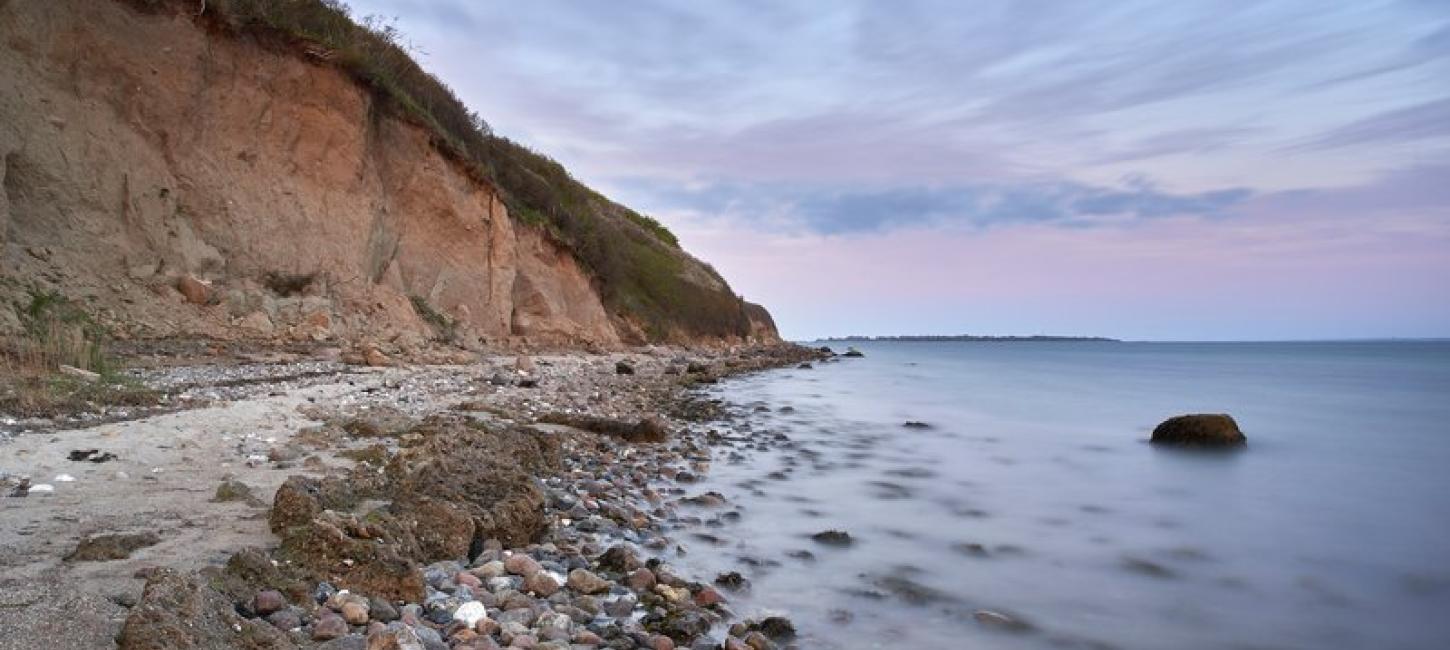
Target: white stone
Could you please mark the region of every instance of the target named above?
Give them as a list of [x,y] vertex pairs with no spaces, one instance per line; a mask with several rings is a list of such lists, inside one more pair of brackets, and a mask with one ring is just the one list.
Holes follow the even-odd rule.
[[54,482],[72,482],[76,480],[75,477],[68,474],[60,474],[54,477]]
[[477,601],[471,601],[463,604],[453,613],[453,619],[459,621],[471,628],[475,626],[479,621],[487,618],[486,607],[481,603]]
[[40,493],[53,493],[55,490],[54,486],[47,484],[37,484],[30,486],[29,493],[33,494]]

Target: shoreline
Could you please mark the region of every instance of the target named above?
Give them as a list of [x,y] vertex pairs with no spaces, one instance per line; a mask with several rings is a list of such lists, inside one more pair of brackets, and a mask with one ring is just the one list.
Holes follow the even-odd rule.
[[[487,357],[472,365],[368,369],[332,365],[289,373],[286,364],[187,365],[146,371],[149,386],[170,377],[208,405],[0,439],[0,476],[6,495],[18,490],[20,473],[54,490],[3,499],[0,624],[10,631],[0,649],[30,643],[104,648],[119,632],[120,647],[607,647],[710,647],[735,623],[727,648],[788,642],[789,622],[773,618],[748,627],[728,610],[728,588],[709,586],[709,576],[680,576],[657,558],[675,552],[664,522],[710,460],[708,433],[690,424],[721,417],[719,406],[695,397],[688,387],[740,374],[820,359],[817,349],[785,345],[709,351],[653,348],[630,353]],[[669,431],[664,443],[628,442],[629,434],[599,423],[626,423],[631,431],[653,415],[649,428]],[[67,460],[69,453],[94,449],[118,456],[105,463]],[[574,426],[538,423],[561,414],[597,418]],[[352,596],[328,595],[319,583],[355,590]]]

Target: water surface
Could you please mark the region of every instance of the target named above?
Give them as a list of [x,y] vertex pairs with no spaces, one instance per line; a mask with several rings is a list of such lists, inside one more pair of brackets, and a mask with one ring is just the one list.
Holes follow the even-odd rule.
[[[1450,342],[1177,344],[1173,343],[940,343],[863,343],[864,358],[755,375],[712,389],[746,416],[733,425],[738,442],[720,450],[709,478],[689,492],[719,491],[732,501],[725,509],[700,508],[689,547],[714,550],[689,554],[676,562],[698,572],[741,571],[753,585],[731,601],[740,614],[779,610],[792,616],[806,637],[802,647],[1434,648],[1450,645]],[[1251,443],[1243,453],[1185,453],[1146,445],[1151,427],[1169,415],[1224,411],[1236,416]],[[975,620],[978,610],[1001,612],[1032,626],[1028,631],[1007,631]],[[810,534],[829,529],[847,530],[855,542],[844,548],[815,543]],[[929,423],[930,429],[904,428],[907,420]]]

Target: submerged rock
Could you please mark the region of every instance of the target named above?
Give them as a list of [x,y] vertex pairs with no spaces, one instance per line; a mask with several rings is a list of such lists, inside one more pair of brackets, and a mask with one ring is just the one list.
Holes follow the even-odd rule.
[[1234,447],[1246,445],[1246,438],[1233,418],[1226,414],[1190,414],[1172,417],[1158,425],[1152,433],[1151,442],[1155,444],[1196,447]]
[[812,539],[817,542],[825,545],[836,546],[848,546],[853,543],[853,539],[847,532],[838,530],[827,530],[812,535]]

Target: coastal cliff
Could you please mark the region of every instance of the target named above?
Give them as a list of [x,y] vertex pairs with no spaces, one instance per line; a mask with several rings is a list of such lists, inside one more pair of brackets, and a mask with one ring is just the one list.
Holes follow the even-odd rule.
[[[149,338],[181,335],[275,340],[406,341],[441,339],[466,347],[485,345],[618,345],[649,342],[698,343],[779,340],[768,312],[737,297],[717,273],[682,250],[658,224],[604,199],[566,176],[552,180],[537,171],[545,159],[491,134],[479,135],[497,153],[484,170],[452,146],[430,113],[399,110],[400,100],[357,78],[323,45],[250,22],[232,21],[184,2],[65,0],[0,2],[0,179],[0,332],[19,330],[26,292],[51,291],[83,304],[117,336]],[[548,180],[547,189],[585,197],[560,208],[523,191]],[[575,233],[601,231],[614,238],[587,242]]]

